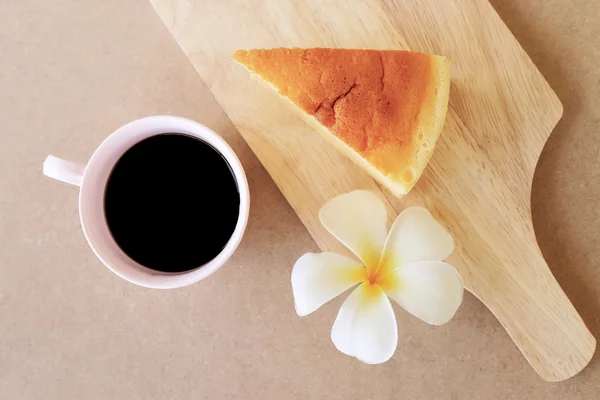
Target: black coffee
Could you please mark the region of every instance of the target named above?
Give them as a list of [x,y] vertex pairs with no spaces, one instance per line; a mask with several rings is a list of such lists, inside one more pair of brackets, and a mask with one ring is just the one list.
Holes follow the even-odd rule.
[[238,221],[240,200],[237,184],[228,162],[210,145],[193,137],[174,133],[167,133],[148,138],[134,145],[119,159],[112,171],[106,187],[104,204],[107,224],[114,239],[121,249],[132,259],[145,267],[164,272],[181,272],[197,268],[216,257],[228,242]]

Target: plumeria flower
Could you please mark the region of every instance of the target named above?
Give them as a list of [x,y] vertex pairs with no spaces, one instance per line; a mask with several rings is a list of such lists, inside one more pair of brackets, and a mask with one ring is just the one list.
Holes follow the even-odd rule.
[[331,337],[337,349],[368,364],[382,363],[391,358],[397,346],[398,336],[395,315],[388,297],[394,300],[405,310],[431,325],[442,325],[452,318],[462,301],[463,293],[463,284],[460,276],[454,267],[442,261],[452,253],[454,245],[452,238],[427,210],[421,207],[409,207],[397,217],[387,235],[387,218],[385,206],[375,195],[367,191],[355,191],[334,198],[323,206],[319,214],[320,221],[325,228],[357,256],[361,263],[338,254],[329,252],[304,254],[294,265],[291,278],[296,310],[299,316],[308,315],[332,299],[354,286],[358,285],[344,302],[333,325]]

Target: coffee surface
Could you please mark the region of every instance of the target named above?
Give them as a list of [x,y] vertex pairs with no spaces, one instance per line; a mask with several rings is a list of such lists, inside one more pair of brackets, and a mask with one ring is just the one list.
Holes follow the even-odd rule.
[[148,268],[166,272],[182,272],[200,267],[216,257],[228,243],[238,221],[240,197],[234,175],[227,161],[209,144],[190,136],[174,133],[167,133],[150,137],[134,145],[119,160],[113,168],[106,187],[104,200],[106,221],[116,243],[131,259]]

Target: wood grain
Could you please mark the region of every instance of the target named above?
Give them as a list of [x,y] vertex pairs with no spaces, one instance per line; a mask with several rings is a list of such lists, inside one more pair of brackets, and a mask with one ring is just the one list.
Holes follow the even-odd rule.
[[[320,225],[317,218],[318,209],[333,196],[356,189],[368,189],[386,201],[391,219],[407,205],[419,204],[429,208],[454,236],[457,248],[450,261],[462,274],[467,288],[492,311],[539,375],[549,381],[559,381],[573,376],[586,366],[595,351],[595,340],[550,272],[537,246],[530,215],[530,189],[536,164],[546,140],[562,114],[561,104],[542,76],[486,0],[446,0],[441,4],[435,0],[395,1],[269,1],[151,0],[154,7],[223,107],[322,249],[346,252]],[[447,121],[429,166],[413,191],[401,201],[383,190],[366,174],[325,142],[271,92],[252,80],[245,70],[230,59],[230,55],[238,48],[265,48],[278,46],[411,49],[445,55],[453,62],[451,98]]]

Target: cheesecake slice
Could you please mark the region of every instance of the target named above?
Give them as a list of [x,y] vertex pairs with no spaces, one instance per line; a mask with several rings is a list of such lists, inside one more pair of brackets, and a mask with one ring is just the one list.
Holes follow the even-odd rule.
[[233,55],[234,59],[292,103],[312,126],[336,147],[365,170],[376,180],[396,195],[407,194],[419,179],[431,156],[445,120],[449,95],[450,78],[449,61],[443,57],[415,52],[317,48],[306,49],[296,48],[276,48],[272,49],[239,50]]

